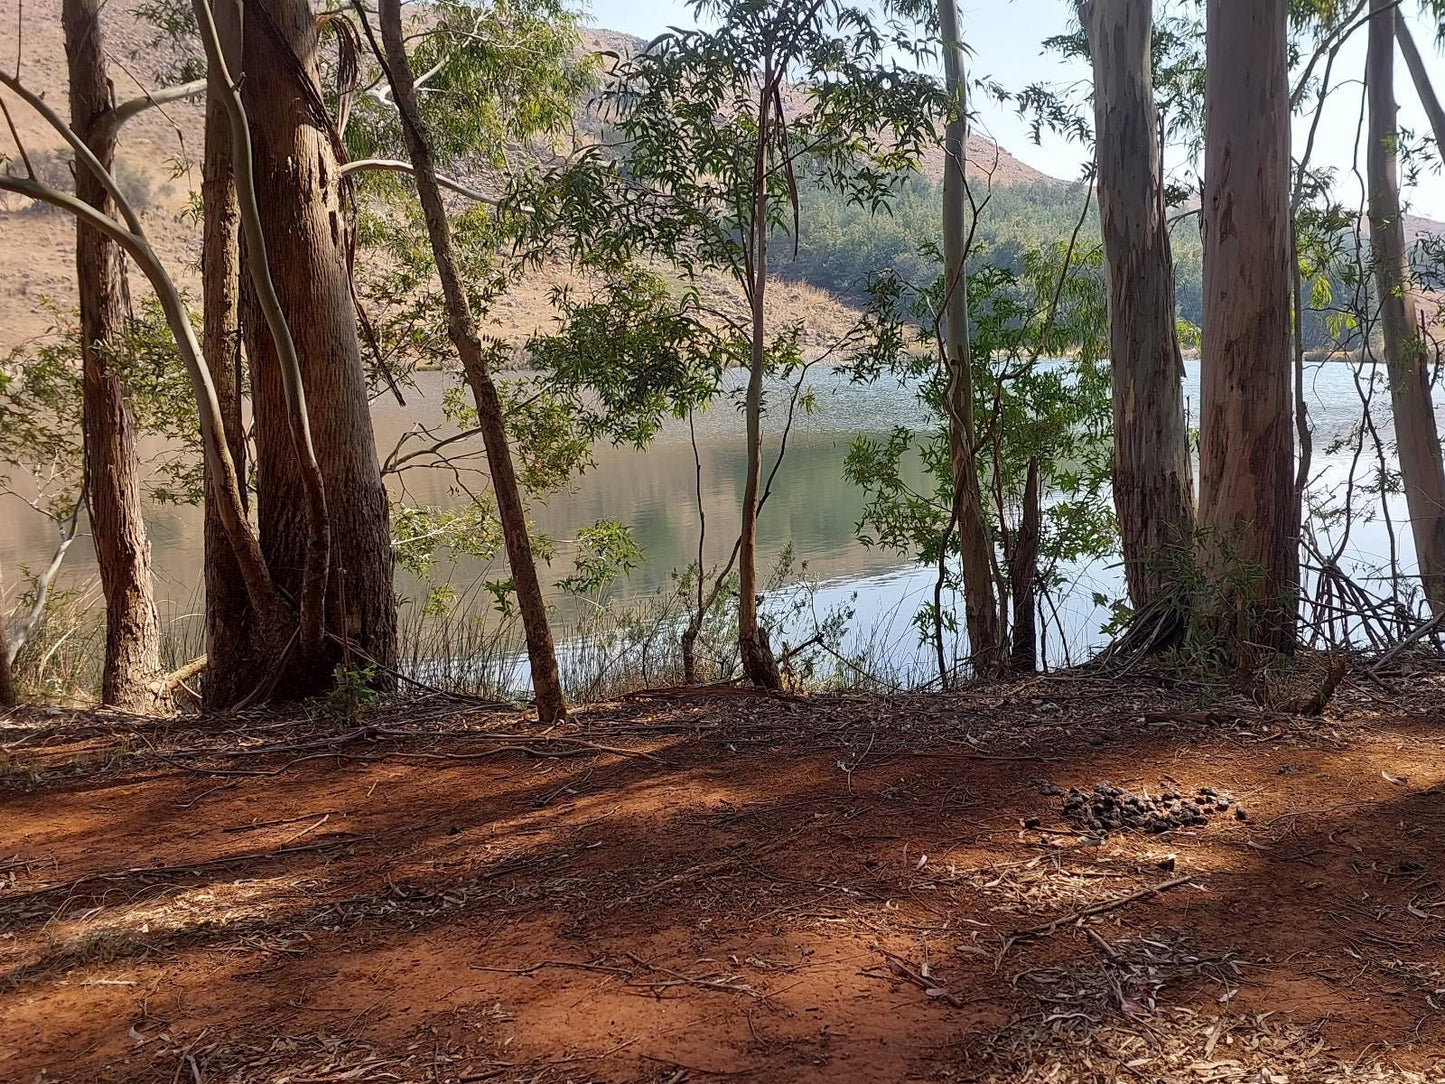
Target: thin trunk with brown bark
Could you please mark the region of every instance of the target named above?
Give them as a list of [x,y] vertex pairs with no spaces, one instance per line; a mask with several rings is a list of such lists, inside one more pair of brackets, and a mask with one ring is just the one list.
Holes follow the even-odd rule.
[[[241,499],[246,503],[246,449],[242,413],[243,384],[238,301],[239,279],[239,221],[232,171],[230,123],[226,104],[214,91],[207,96],[202,184],[203,230],[202,260],[203,350],[210,369],[232,459],[241,485]],[[255,619],[208,469],[204,515],[206,668],[202,690],[207,708],[226,709],[239,703],[256,687],[262,663],[253,640]],[[233,51],[232,64],[240,68],[240,12],[234,0],[215,0],[212,7],[220,41]]]
[[[306,0],[274,0],[244,4],[241,94],[249,120],[260,223],[268,250],[278,255],[271,268],[280,311],[292,332],[325,494],[331,539],[325,625],[332,638],[319,652],[294,652],[272,691],[277,698],[303,697],[332,689],[341,652],[334,640],[347,637],[362,661],[389,670],[395,662],[396,618],[388,503],[379,468],[348,277],[347,224],[332,128],[319,88],[316,23]],[[314,508],[309,505],[284,363],[268,325],[265,299],[249,279],[242,287],[242,326],[250,371],[257,449],[257,509],[262,548],[275,582],[295,600],[311,590],[305,572],[315,564]]]
[[1177,333],[1173,260],[1162,185],[1160,136],[1152,82],[1152,0],[1093,0],[1080,6],[1093,61],[1098,199],[1108,278],[1114,445],[1114,495],[1130,599],[1137,611],[1149,610],[1177,593],[1177,581],[1169,555],[1191,545],[1195,524],[1192,468],[1182,389],[1184,371]]
[[0,581],[0,708],[14,708],[17,704],[18,698],[13,676],[5,609],[3,603],[3,581]]
[[1420,331],[1416,294],[1411,278],[1398,182],[1398,108],[1394,94],[1396,6],[1391,0],[1372,0],[1366,63],[1368,114],[1367,178],[1368,182],[1371,253],[1401,474],[1419,570],[1426,597],[1435,613],[1445,612],[1445,469],[1431,394],[1428,350]]
[[[198,409],[201,444],[211,484],[247,588],[251,606],[269,628],[279,628],[290,623],[247,517],[225,435],[213,383],[189,315],[173,279],[150,245],[139,217],[85,142],[37,95],[12,75],[0,69],[0,83],[21,98],[63,138],[75,154],[77,169],[85,169],[101,181],[110,199],[115,202],[118,217],[109,216],[79,198],[34,179],[0,173],[0,190],[14,192],[63,210],[96,229],[122,248],[149,279],[188,374]],[[64,549],[57,550],[57,562]]]
[[767,252],[768,232],[768,148],[773,137],[773,124],[782,120],[773,114],[776,75],[770,56],[765,64],[758,101],[758,129],[752,181],[753,191],[752,222],[748,261],[751,326],[749,377],[745,398],[746,458],[738,559],[739,581],[738,639],[741,661],[745,675],[756,686],[773,690],[781,689],[781,675],[766,632],[759,620],[759,594],[756,539],[762,475],[762,403],[766,358],[765,301],[768,272]]
[[954,517],[959,533],[966,624],[974,670],[987,676],[1003,665],[1004,633],[994,589],[993,545],[975,458],[974,399],[966,269],[968,198],[966,171],[967,124],[963,53],[956,0],[939,0],[939,15],[944,53],[945,81],[953,113],[946,131],[943,194],[945,321],[944,345],[947,376],[944,405],[948,416],[950,457],[954,488]]
[[1031,673],[1038,669],[1037,597],[1038,575],[1038,556],[1041,538],[1042,519],[1039,462],[1037,457],[1032,457],[1028,464],[1019,525],[1013,537],[1012,551],[1009,556],[1009,578],[1013,617],[1010,648],[1010,670],[1019,673]]
[[[76,255],[83,370],[82,421],[86,499],[106,612],[106,644],[101,693],[104,704],[144,712],[159,707],[155,685],[162,673],[160,658],[161,633],[151,583],[151,554],[143,514],[135,429],[121,343],[131,311],[124,256],[119,247],[90,225],[77,222]],[[108,75],[99,0],[64,0],[61,11],[68,65],[71,127],[108,171],[113,166],[117,126],[111,120],[115,105]],[[112,216],[116,210],[98,176],[81,168],[76,175],[76,197]]]
[[484,354],[456,258],[450,227],[437,178],[431,147],[425,134],[402,31],[399,0],[381,0],[378,11],[388,75],[399,114],[447,308],[448,331],[472,390],[499,511],[513,582],[524,628],[538,714],[543,723],[565,718],[566,710],[553,641],[529,535],[525,511],[507,437],[502,406]]
[[1292,499],[1294,471],[1291,372],[1290,176],[1287,0],[1208,0],[1207,15],[1206,149],[1203,208],[1205,316],[1201,383],[1200,522],[1210,536],[1204,566],[1213,588],[1196,620],[1236,657],[1243,657],[1251,645],[1281,652],[1292,651],[1296,638],[1298,516]]

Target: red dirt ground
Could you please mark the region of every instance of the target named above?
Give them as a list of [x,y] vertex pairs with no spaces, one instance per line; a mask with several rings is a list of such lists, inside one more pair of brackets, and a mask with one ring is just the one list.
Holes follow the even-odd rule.
[[[1304,719],[1149,679],[1051,678],[945,696],[771,698],[736,694],[642,697],[586,710],[564,728],[435,699],[391,707],[355,722],[323,715],[211,720],[21,714],[0,729],[0,1079],[7,1081],[431,1081],[1292,1081],[1445,1080],[1445,821],[1445,676],[1422,674],[1380,682],[1348,681],[1322,719]],[[1164,838],[1119,831],[1097,840],[1074,833],[1040,784],[1089,787],[1103,778],[1133,790],[1211,786],[1239,795],[1249,812]]]

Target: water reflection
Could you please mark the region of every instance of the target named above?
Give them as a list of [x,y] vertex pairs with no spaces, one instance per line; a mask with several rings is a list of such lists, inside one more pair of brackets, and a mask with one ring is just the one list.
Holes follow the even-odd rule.
[[[760,520],[760,568],[770,570],[790,546],[796,574],[822,582],[818,608],[848,603],[856,610],[851,646],[884,644],[903,664],[924,663],[912,617],[931,590],[933,570],[914,567],[895,554],[862,546],[853,533],[864,504],[861,492],[842,479],[842,461],[852,437],[921,422],[910,390],[890,380],[861,388],[834,371],[816,370],[809,378],[818,409],[798,416],[778,482]],[[629,523],[647,558],[612,594],[619,600],[642,598],[668,586],[673,575],[697,559],[698,470],[688,425],[674,421],[646,451],[598,447],[595,467],[566,492],[553,495],[533,510],[537,529],[561,541],[602,518]],[[741,420],[734,400],[725,396],[695,421],[709,564],[724,560],[735,541],[744,461]],[[180,626],[200,610],[201,540],[199,509],[158,504],[147,509],[162,618]],[[1311,367],[1305,387],[1315,430],[1315,467],[1325,488],[1342,486],[1349,469],[1350,449],[1329,449],[1358,422],[1359,402],[1350,366],[1331,364]],[[1050,660],[1061,661],[1097,642],[1103,618],[1093,595],[1119,593],[1118,568],[1103,561],[1064,571],[1072,586],[1058,601],[1058,612],[1046,614],[1045,644]],[[11,602],[21,589],[19,569],[35,570],[47,562],[55,541],[50,521],[12,500],[0,506],[0,548]],[[411,426],[422,424],[449,433],[440,408],[446,377],[424,373],[404,409],[388,398],[376,402],[377,443],[384,455]],[[468,558],[441,560],[428,578],[452,584],[477,606],[490,606],[490,598],[469,588],[499,571]],[[458,499],[445,472],[412,471],[405,478],[411,500],[449,504]],[[1356,563],[1376,564],[1387,555],[1388,541],[1382,524],[1355,527],[1350,555]],[[63,580],[73,586],[88,584],[95,576],[94,555],[86,536],[72,547]],[[779,383],[771,387],[765,472],[771,468],[789,389]],[[557,592],[556,582],[572,570],[561,556],[543,576],[564,621],[576,614],[575,603]],[[423,599],[427,586],[402,573],[397,590],[404,599]],[[1384,440],[1391,440],[1386,395],[1380,393],[1374,410]],[[1187,365],[1186,398],[1197,415],[1198,365]],[[1406,564],[1411,558],[1407,529],[1396,531]],[[736,392],[744,374],[731,373],[728,387]]]

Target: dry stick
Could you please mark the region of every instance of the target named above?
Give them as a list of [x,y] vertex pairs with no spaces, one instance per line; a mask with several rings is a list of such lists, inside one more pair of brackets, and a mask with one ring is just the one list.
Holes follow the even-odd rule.
[[946,990],[940,982],[932,981],[913,969],[905,959],[878,946],[874,946],[888,961],[893,977],[904,979],[922,989],[932,997],[956,1008],[964,1007],[964,1000]]
[[576,969],[624,976],[630,978],[634,972],[619,967],[579,962],[547,959],[525,968],[506,968],[471,965],[471,970],[483,972],[523,976],[531,976],[545,968]]
[[1001,955],[1016,942],[1050,934],[1061,928],[1078,922],[1086,918],[1112,911],[1131,903],[1154,896],[1189,883],[1193,875],[1186,875],[1096,904],[1043,924],[1014,932],[1006,941]]
[[10,896],[4,902],[9,905],[61,891],[70,891],[92,882],[175,873],[199,872],[222,868],[244,862],[267,860],[351,845],[375,840],[377,836],[367,835],[328,840],[316,843],[264,851],[254,851],[193,863],[180,863],[149,867],[134,867],[103,873],[86,875],[71,881],[35,889],[20,895]]
[[[743,854],[695,865],[652,884],[619,902],[630,904],[646,899],[666,889],[694,881],[774,852],[794,841],[802,829],[798,829],[788,835]],[[804,824],[804,828],[814,826]]]

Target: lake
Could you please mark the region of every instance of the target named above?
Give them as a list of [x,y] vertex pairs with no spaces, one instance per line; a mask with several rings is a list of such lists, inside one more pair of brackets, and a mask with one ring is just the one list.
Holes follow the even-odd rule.
[[[874,655],[893,659],[897,672],[928,669],[928,654],[920,650],[912,616],[932,589],[934,570],[917,566],[888,551],[863,547],[853,534],[863,503],[861,492],[843,479],[842,465],[849,443],[857,434],[878,434],[922,422],[911,391],[889,379],[869,387],[854,385],[840,372],[818,368],[808,377],[818,409],[798,415],[774,492],[759,520],[759,567],[764,576],[791,546],[793,577],[816,585],[810,604],[820,612],[847,602],[855,612],[847,644],[870,644]],[[697,557],[697,469],[687,422],[672,421],[645,451],[598,446],[595,467],[568,489],[533,508],[537,529],[561,541],[574,537],[578,528],[606,518],[630,524],[646,559],[608,594],[620,603],[656,595]],[[736,537],[744,458],[742,418],[726,395],[695,419],[709,564],[725,559]],[[201,554],[200,511],[162,504],[147,510],[161,617],[182,639],[192,639],[200,606]],[[1361,411],[1352,366],[1328,362],[1307,369],[1306,396],[1315,430],[1315,474],[1319,491],[1342,491],[1350,472],[1350,450],[1329,447],[1350,431]],[[1072,585],[1058,598],[1057,624],[1051,614],[1044,645],[1050,662],[1074,661],[1099,642],[1103,614],[1093,596],[1119,594],[1122,577],[1110,561],[1065,570]],[[22,588],[23,569],[38,570],[48,561],[55,542],[52,523],[11,497],[0,520],[0,553],[11,603]],[[422,372],[403,407],[387,396],[374,406],[378,446],[383,456],[416,424],[444,427],[440,404],[447,376]],[[453,584],[466,606],[491,607],[479,583],[498,574],[470,558],[439,561],[429,579]],[[1374,567],[1388,558],[1388,534],[1380,523],[1355,526],[1348,560],[1358,568]],[[71,549],[61,581],[98,598],[93,551],[83,536]],[[455,499],[442,472],[414,471],[405,479],[412,501],[447,504]],[[581,604],[557,591],[556,582],[572,570],[561,546],[558,560],[543,574],[563,628],[582,614]],[[789,388],[771,385],[765,475],[775,455]],[[426,593],[426,586],[404,572],[397,577],[404,617]],[[1384,439],[1390,440],[1387,395],[1380,389],[1372,413]],[[1198,404],[1198,363],[1186,365],[1186,395],[1192,418]],[[1411,565],[1408,529],[1396,529],[1403,563]],[[785,591],[770,600],[775,609],[784,608],[795,595]],[[734,370],[725,379],[735,391],[747,374]],[[1402,502],[1391,499],[1392,515],[1403,524]],[[1356,476],[1371,468],[1369,447]]]

